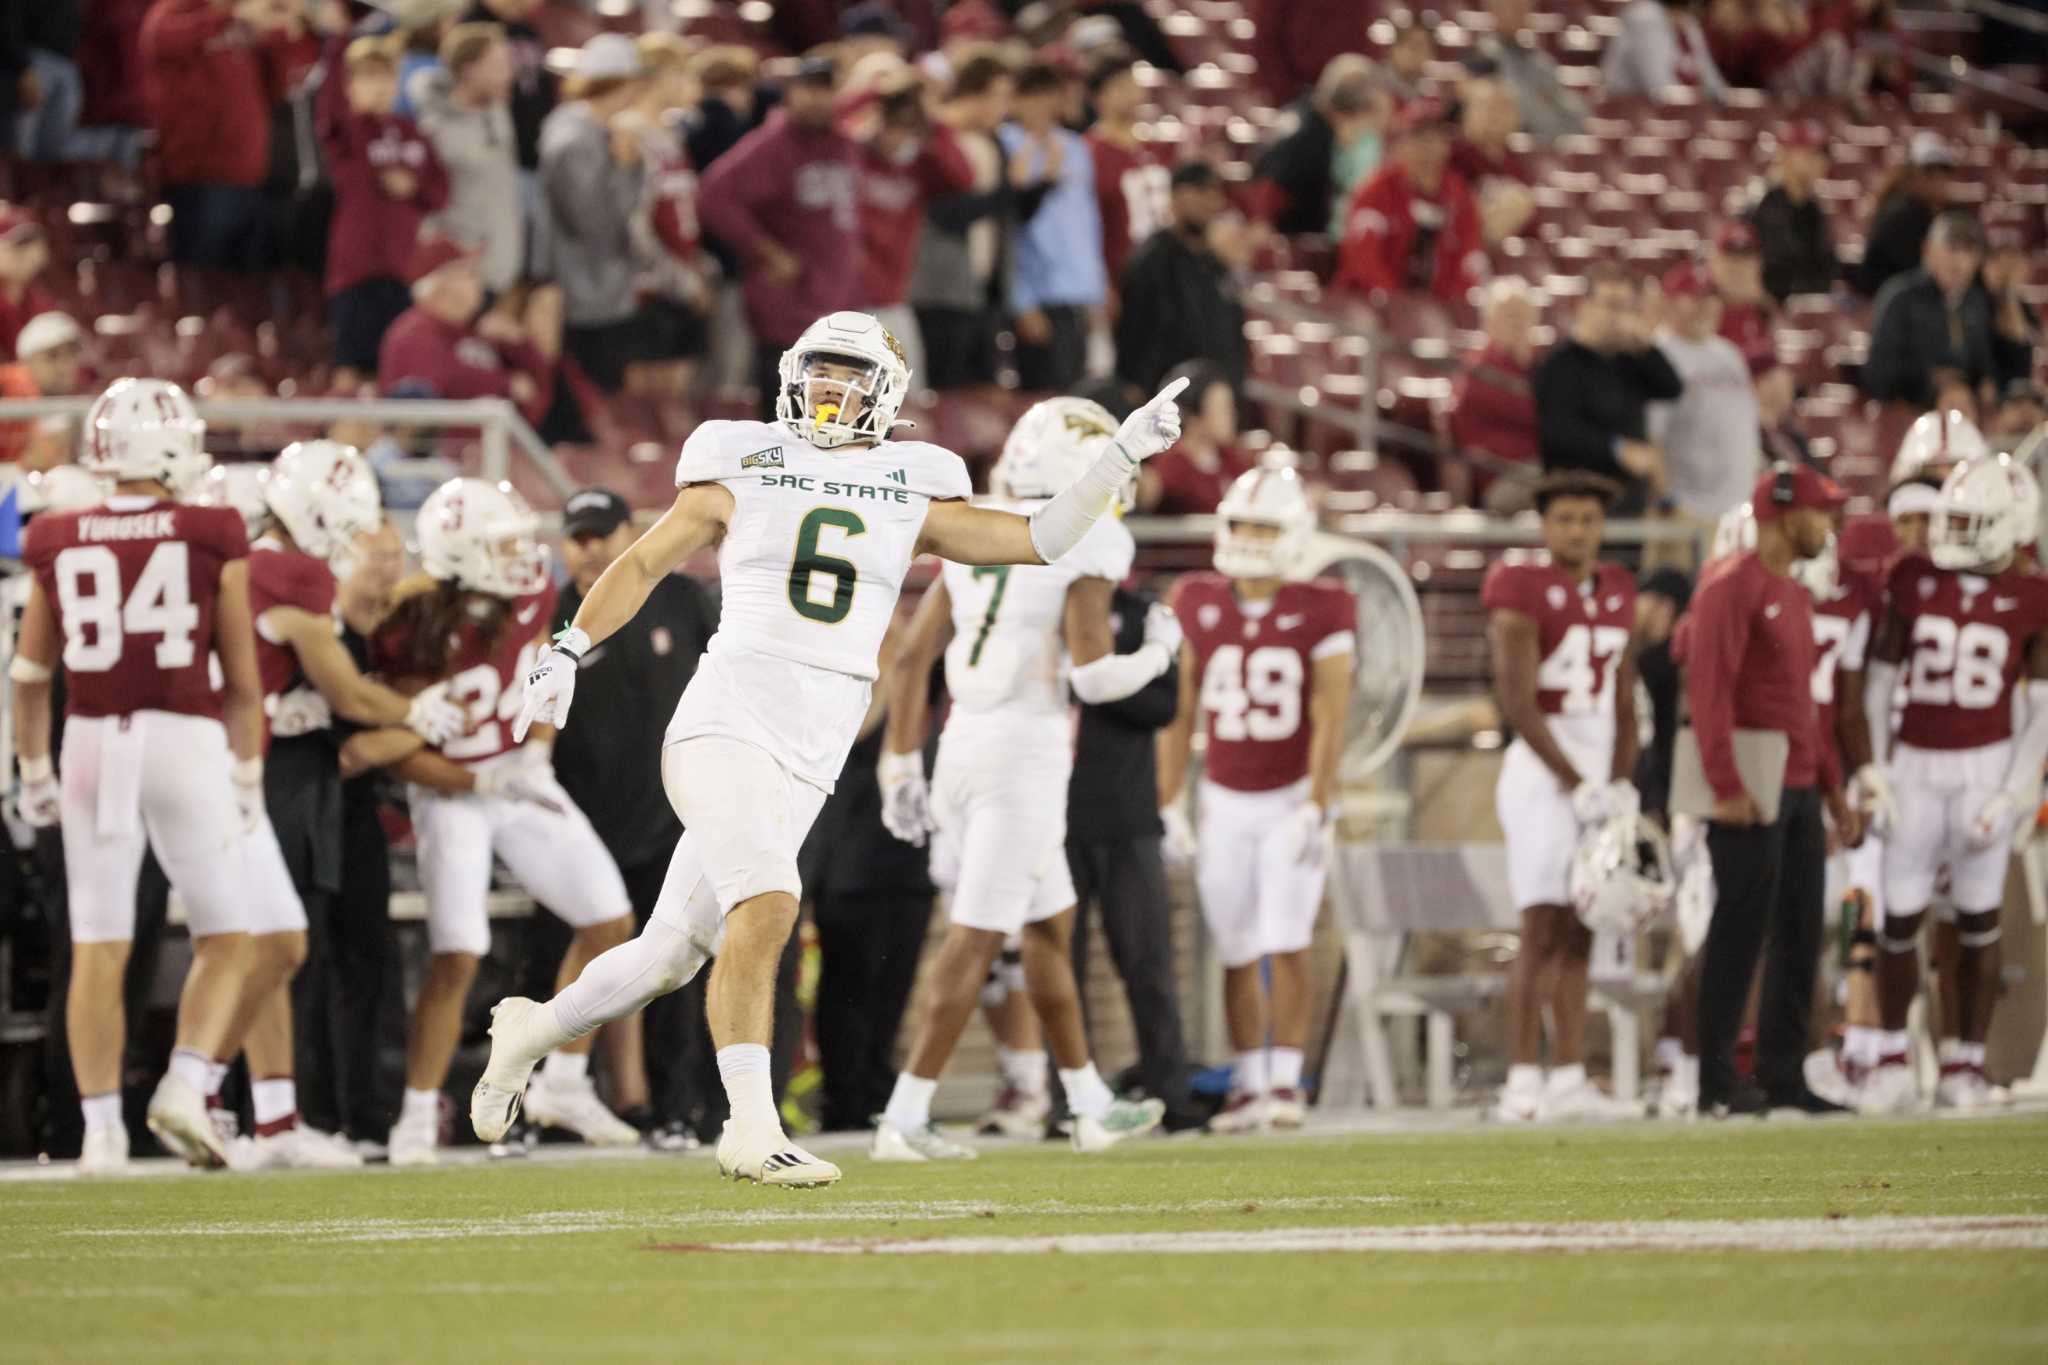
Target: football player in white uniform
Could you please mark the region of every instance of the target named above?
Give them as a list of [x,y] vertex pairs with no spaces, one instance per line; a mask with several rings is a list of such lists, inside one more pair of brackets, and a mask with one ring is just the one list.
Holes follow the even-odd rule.
[[595,584],[570,627],[532,670],[516,731],[567,720],[579,658],[630,619],[654,584],[699,549],[717,545],[724,593],[721,625],[678,706],[661,753],[665,786],[685,827],[650,923],[637,938],[602,955],[549,1004],[509,999],[494,1010],[492,1057],[471,1101],[477,1135],[493,1141],[512,1123],[529,1071],[547,1052],[682,985],[715,953],[706,1007],[732,1111],[716,1153],[722,1174],[770,1184],[808,1187],[836,1182],[839,1170],[790,1143],[782,1129],[768,1074],[775,971],[798,910],[797,850],[837,775],[867,710],[880,645],[912,558],[925,551],[972,565],[1049,564],[1076,548],[1117,499],[1139,463],[1178,439],[1177,383],[1133,414],[1078,480],[1028,516],[969,504],[969,475],[957,455],[933,445],[890,439],[910,378],[901,347],[872,316],[842,311],[816,321],[782,358],[775,423],[707,421],[683,445],[675,504]]
[[[1128,697],[1171,667],[1181,632],[1163,607],[1148,620],[1148,642],[1134,654],[1115,654],[1109,623],[1110,594],[1131,569],[1136,544],[1119,519],[1104,516],[1062,559],[1043,567],[949,563],[917,609],[896,670],[880,773],[884,822],[897,837],[919,845],[931,834],[933,878],[950,891],[948,934],[929,977],[916,1038],[872,1141],[875,1160],[906,1161],[972,1157],[974,1151],[945,1137],[930,1120],[931,1097],[1006,938],[1020,933],[1024,986],[1042,1023],[1074,1117],[1072,1142],[1079,1151],[1099,1151],[1156,1125],[1165,1107],[1158,1099],[1135,1103],[1115,1099],[1090,1058],[1070,952],[1075,894],[1065,854],[1066,791],[1073,763],[1068,688],[1090,704]],[[1026,516],[1084,475],[1116,437],[1116,421],[1095,402],[1063,396],[1038,403],[1016,424],[990,477],[996,506]],[[928,792],[921,753],[928,721],[927,679],[942,650],[952,703]]]

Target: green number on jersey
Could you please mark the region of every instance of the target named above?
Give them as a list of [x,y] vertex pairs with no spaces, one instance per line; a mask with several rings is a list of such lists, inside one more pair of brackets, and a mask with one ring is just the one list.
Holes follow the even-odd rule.
[[[801,521],[788,582],[787,596],[794,610],[803,617],[824,624],[837,624],[851,612],[858,573],[857,566],[848,560],[818,552],[821,530],[828,526],[840,528],[848,538],[866,533],[863,519],[851,510],[834,507],[820,507],[812,509]],[[835,580],[830,603],[815,602],[810,596],[811,578],[820,573]]]
[[979,579],[986,575],[992,575],[995,579],[995,585],[982,622],[978,630],[968,661],[970,667],[977,666],[986,641],[994,624],[1003,599],[1011,566],[1007,565],[976,566],[972,571],[974,578]]

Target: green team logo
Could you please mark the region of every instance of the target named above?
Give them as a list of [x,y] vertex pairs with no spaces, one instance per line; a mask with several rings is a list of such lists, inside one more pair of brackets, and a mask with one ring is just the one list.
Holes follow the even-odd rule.
[[[850,560],[820,552],[820,538],[827,527],[838,529],[847,540],[866,533],[864,521],[858,514],[847,508],[820,506],[807,513],[800,523],[786,592],[792,608],[805,619],[824,624],[837,624],[850,614],[859,570]],[[816,595],[816,579],[821,576],[831,580],[830,601],[820,601]]]

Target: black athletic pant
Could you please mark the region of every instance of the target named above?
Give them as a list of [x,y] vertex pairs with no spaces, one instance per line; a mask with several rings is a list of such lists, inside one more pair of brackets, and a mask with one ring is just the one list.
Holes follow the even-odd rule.
[[1804,1089],[1802,1066],[1809,1034],[1812,995],[1822,937],[1825,861],[1825,838],[1819,797],[1813,788],[1786,790],[1777,822],[1767,826],[1743,827],[1709,824],[1708,844],[1718,895],[1702,956],[1699,1009],[1700,1101],[1702,1108],[1730,1098],[1737,1084],[1732,1054],[1746,1001],[1763,946],[1769,943],[1758,1016],[1757,1081],[1771,1097],[1778,1098]]
[[365,789],[347,791],[342,808],[341,876],[333,895],[302,894],[309,920],[309,955],[293,986],[301,1114],[309,1125],[363,1140],[383,1141],[388,1135],[403,1084],[404,1007],[397,939],[388,914],[391,891],[390,855],[375,796]]
[[1161,839],[1070,840],[1066,850],[1078,898],[1072,944],[1076,980],[1086,983],[1089,942],[1087,908],[1097,903],[1111,955],[1123,982],[1138,1040],[1141,1073],[1147,1092],[1177,1108],[1188,1100],[1188,1064],[1176,994],[1169,891],[1161,853]]
[[930,891],[882,891],[823,896],[812,906],[821,959],[814,1023],[823,1076],[823,1126],[828,1130],[865,1129],[887,1103],[895,1081],[894,1046],[914,983],[933,905]]

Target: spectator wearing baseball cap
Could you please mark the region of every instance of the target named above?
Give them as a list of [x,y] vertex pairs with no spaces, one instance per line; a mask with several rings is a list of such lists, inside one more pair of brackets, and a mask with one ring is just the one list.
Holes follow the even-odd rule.
[[1420,100],[1405,107],[1396,118],[1394,154],[1358,189],[1349,205],[1334,286],[1364,292],[1426,292],[1448,302],[1461,303],[1469,289],[1488,273],[1479,211],[1470,187],[1449,165],[1456,129],[1450,108],[1438,100]]
[[1876,208],[1867,230],[1863,259],[1846,274],[1857,292],[1874,297],[1890,279],[1920,266],[1924,242],[1936,216],[1951,204],[1953,174],[1957,159],[1953,149],[1938,135],[1924,130],[1910,139],[1906,158],[1884,176],[1872,198]]
[[1699,267],[1682,263],[1663,276],[1664,318],[1655,342],[1683,383],[1683,391],[1673,400],[1654,403],[1649,408],[1649,436],[1663,448],[1671,499],[1679,513],[1706,528],[1745,499],[1761,463],[1759,414],[1750,369],[1736,346],[1716,330],[1724,307]]
[[26,321],[56,307],[56,300],[34,281],[50,261],[47,237],[39,221],[24,208],[0,201],[0,361],[14,358],[16,337]]
[[1920,268],[1895,276],[1881,289],[1873,309],[1869,350],[1859,378],[1864,392],[1873,398],[1902,401],[1924,409],[1935,405],[1952,386],[1965,386],[1976,403],[1988,402],[1998,372],[1991,299],[1976,280],[1987,247],[1983,230],[1974,216],[1962,209],[1948,209],[1937,217],[1925,240]]
[[418,241],[408,273],[413,303],[385,332],[379,352],[378,385],[387,395],[402,387],[408,395],[454,400],[497,397],[510,399],[530,421],[539,422],[549,408],[555,386],[553,362],[505,316],[495,313],[476,321],[484,298],[477,250],[442,236],[427,233]]
[[1153,392],[1170,368],[1198,358],[1215,364],[1234,387],[1243,383],[1247,363],[1243,308],[1231,270],[1210,244],[1210,231],[1228,203],[1219,174],[1207,162],[1188,161],[1172,170],[1168,225],[1153,233],[1133,254],[1120,282],[1121,309],[1116,326],[1117,374],[1142,391]]
[[[33,317],[21,328],[15,342],[16,362],[0,366],[0,399],[23,399],[72,396],[84,392],[84,334],[68,314],[52,310]],[[76,443],[76,423],[70,418],[60,416],[0,424],[0,464],[15,463],[33,472],[69,462]]]
[[1747,216],[1760,246],[1763,288],[1780,302],[1793,294],[1824,294],[1830,292],[1841,273],[1828,214],[1814,190],[1828,168],[1825,131],[1818,123],[1801,119],[1780,127],[1768,188]]
[[1719,332],[1734,344],[1753,376],[1776,364],[1776,305],[1763,288],[1760,242],[1754,227],[1745,219],[1731,219],[1719,229],[1706,256],[1707,278],[1722,304]]

